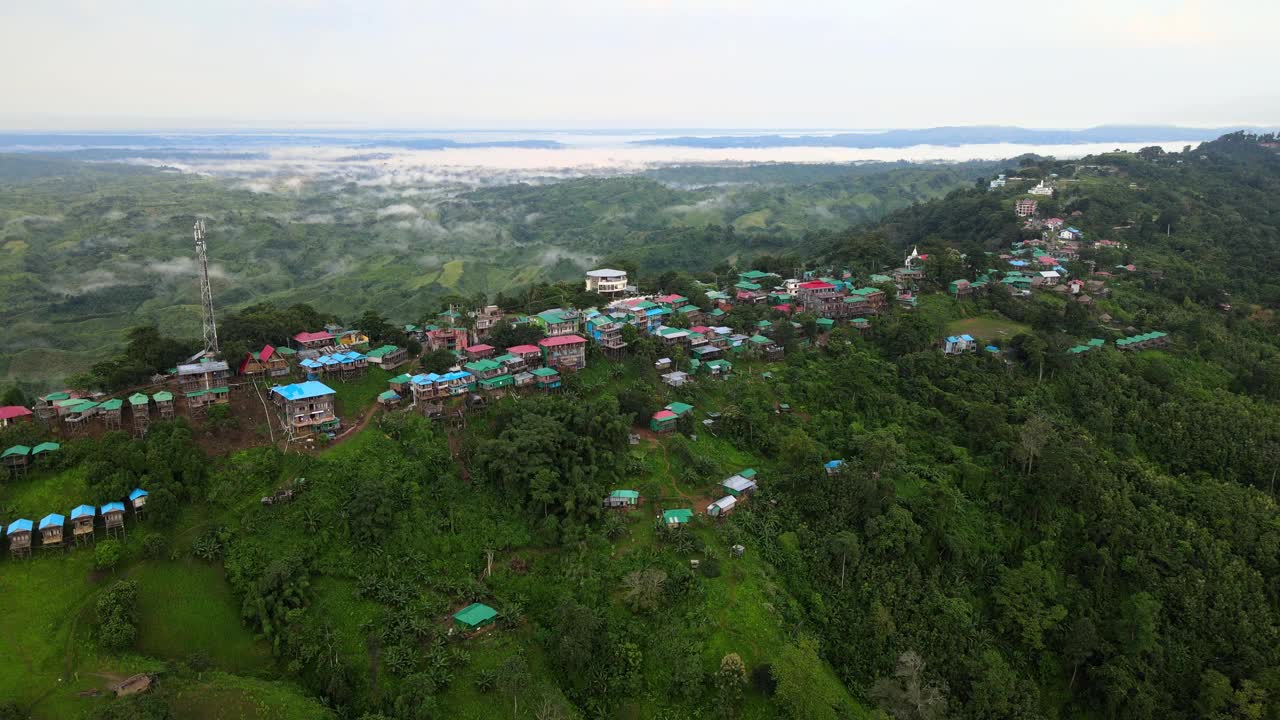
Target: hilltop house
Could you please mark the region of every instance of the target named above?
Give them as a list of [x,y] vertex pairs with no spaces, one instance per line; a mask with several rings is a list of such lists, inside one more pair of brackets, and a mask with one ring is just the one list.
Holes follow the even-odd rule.
[[1037,201],[1032,199],[1018,199],[1015,204],[1015,214],[1019,217],[1027,217],[1032,216],[1036,213],[1037,207]]
[[538,344],[542,351],[545,365],[549,367],[578,370],[586,367],[586,350],[587,340],[574,334],[549,337],[539,340]]
[[331,432],[339,429],[340,421],[335,412],[335,391],[319,381],[306,381],[301,383],[272,387],[270,395],[278,411],[280,424],[290,436],[304,436],[319,432]]
[[28,408],[21,406],[4,406],[0,408],[0,427],[8,427],[19,422],[30,422],[33,412]]
[[613,296],[622,294],[627,290],[628,282],[627,272],[621,270],[604,268],[588,271],[586,277],[585,290],[607,296]]
[[368,363],[376,365],[385,370],[391,370],[398,367],[408,360],[408,354],[406,348],[400,348],[394,345],[383,345],[368,352],[366,356]]
[[573,335],[581,331],[582,315],[578,310],[556,308],[539,313],[530,318],[532,322],[542,328],[548,337],[567,335]]
[[306,350],[319,350],[323,348],[334,344],[334,337],[329,331],[320,331],[316,332],[299,332],[293,338],[299,349]]
[[949,355],[975,351],[977,348],[977,343],[972,336],[966,334],[962,335],[945,337],[943,348],[944,353]]
[[276,352],[276,348],[268,344],[263,347],[258,353],[248,352],[239,368],[239,374],[250,377],[259,376],[277,377],[289,374],[289,364],[285,357]]

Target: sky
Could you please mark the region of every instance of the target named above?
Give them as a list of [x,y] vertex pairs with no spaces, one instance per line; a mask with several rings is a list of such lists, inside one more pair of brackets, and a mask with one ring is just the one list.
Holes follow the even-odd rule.
[[1103,124],[1280,125],[1280,91],[1269,78],[1280,59],[1280,45],[1267,35],[1280,24],[1280,3],[1273,0],[1061,0],[1035,3],[982,0],[444,0],[132,0],[125,2],[82,0],[0,0],[0,128],[38,130],[224,128],[884,128],[987,124],[1074,128]]

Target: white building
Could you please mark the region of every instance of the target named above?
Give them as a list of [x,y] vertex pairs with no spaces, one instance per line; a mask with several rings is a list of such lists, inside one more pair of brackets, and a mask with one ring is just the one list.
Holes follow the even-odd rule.
[[990,181],[990,189],[1002,188],[1006,186],[1007,179],[1005,174],[1000,174],[997,179]]
[[1045,184],[1043,180],[1034,187],[1027,191],[1031,194],[1039,196],[1051,196],[1053,193],[1053,188]]
[[606,295],[614,295],[623,293],[627,289],[628,279],[625,271],[605,268],[587,271],[585,289],[590,292],[594,292]]

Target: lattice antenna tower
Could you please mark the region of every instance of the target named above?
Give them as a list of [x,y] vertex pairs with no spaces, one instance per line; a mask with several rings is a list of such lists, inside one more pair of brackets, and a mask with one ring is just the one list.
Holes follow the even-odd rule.
[[208,265],[206,233],[203,219],[197,219],[194,226],[194,240],[197,259],[200,273],[201,295],[203,318],[204,351],[206,355],[215,355],[219,354],[219,348]]

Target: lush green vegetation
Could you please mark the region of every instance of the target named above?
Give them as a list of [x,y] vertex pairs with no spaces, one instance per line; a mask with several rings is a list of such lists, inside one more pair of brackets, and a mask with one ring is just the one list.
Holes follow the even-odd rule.
[[[329,180],[299,177],[280,187],[262,188],[252,179],[218,179],[124,166],[92,164],[15,154],[0,161],[0,378],[42,389],[112,358],[125,344],[124,329],[153,323],[168,337],[196,338],[200,327],[199,293],[191,247],[191,226],[195,214],[209,217],[210,251],[217,304],[223,313],[266,300],[282,307],[302,302],[351,322],[371,308],[398,323],[415,322],[447,296],[491,296],[541,282],[581,278],[583,267],[610,257],[650,272],[706,269],[718,259],[795,246],[808,232],[877,219],[888,212],[968,183],[977,166],[833,166],[823,173],[793,165],[742,173],[732,186],[721,186],[712,178],[622,177],[482,188],[424,183],[392,193],[352,182],[335,188]],[[124,383],[143,365],[133,356],[109,369]],[[768,222],[738,222],[741,217],[766,217]]]
[[[1110,155],[1072,164],[1028,157],[1018,173],[1060,176],[1060,195],[1045,204],[1094,238],[1109,237],[1125,247],[1084,250],[1072,273],[1132,262],[1090,310],[1048,291],[1018,299],[999,287],[965,302],[927,292],[913,311],[894,307],[862,335],[845,325],[818,339],[811,317],[779,334],[788,351],[780,363],[735,355],[732,376],[673,389],[659,382],[654,341],[637,337],[624,361],[596,357],[555,396],[512,395],[470,412],[463,427],[445,427],[405,413],[377,413],[361,434],[319,454],[255,448],[203,461],[185,425],[161,426],[143,442],[116,437],[68,442],[61,459],[1,488],[6,515],[107,499],[139,482],[173,496],[124,541],[114,569],[95,570],[91,552],[0,563],[0,582],[18,612],[0,616],[0,634],[23,661],[0,666],[0,689],[39,716],[305,717],[323,705],[349,718],[625,717],[630,718],[1280,718],[1280,517],[1275,484],[1280,435],[1274,265],[1280,252],[1280,193],[1280,158],[1251,137],[1230,137],[1184,154]],[[824,260],[864,275],[895,261],[913,243],[930,253],[928,291],[983,271],[1024,231],[1010,210],[1018,190],[990,192],[982,185],[891,215],[885,224],[822,238]],[[747,466],[759,471],[760,489],[727,518],[670,529],[655,520],[663,509],[702,508],[722,494],[718,482]],[[91,673],[126,674],[160,670],[156,692],[141,701],[77,697]],[[656,438],[644,428],[648,414],[674,400],[697,408],[677,433]],[[955,331],[993,340],[1003,352],[945,357],[938,338]],[[1170,347],[1134,353],[1113,348],[1128,326],[1169,332]],[[473,633],[459,632],[450,615],[475,601],[497,609],[497,623]],[[631,512],[603,511],[599,498],[618,486],[641,491],[643,503]],[[692,293],[689,277],[644,275],[640,282]],[[537,305],[575,291],[537,285],[521,300]],[[291,502],[263,505],[256,499],[285,484],[302,489]],[[746,330],[768,310],[730,312],[727,323]],[[1108,346],[1078,355],[1064,351],[1093,336]],[[1244,265],[1229,250],[1236,236],[1251,255]],[[770,254],[760,264],[785,268],[792,259]],[[837,475],[823,469],[831,458],[846,461]]]

